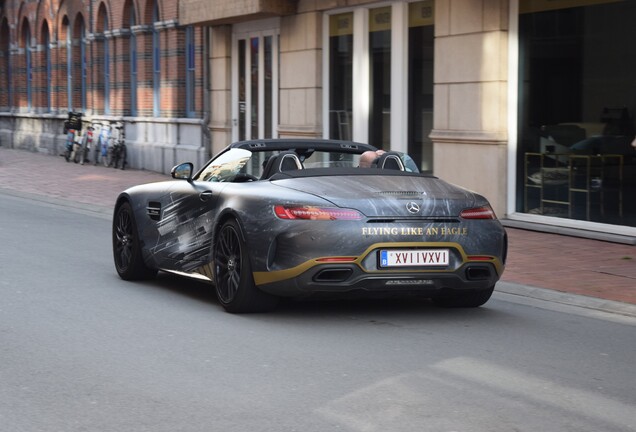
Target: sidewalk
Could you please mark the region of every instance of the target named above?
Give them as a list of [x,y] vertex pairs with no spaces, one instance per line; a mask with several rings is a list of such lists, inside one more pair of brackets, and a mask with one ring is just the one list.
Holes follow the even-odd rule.
[[[507,228],[509,239],[508,265],[501,281],[522,286],[541,288],[600,299],[632,304],[636,304],[636,247],[626,245],[512,228]],[[151,172],[135,170],[117,170],[89,164],[83,166],[65,162],[65,158],[0,147],[0,192],[41,198],[45,200],[58,200],[81,205],[94,211],[110,214],[117,195],[126,188],[137,184],[167,180],[169,176]]]

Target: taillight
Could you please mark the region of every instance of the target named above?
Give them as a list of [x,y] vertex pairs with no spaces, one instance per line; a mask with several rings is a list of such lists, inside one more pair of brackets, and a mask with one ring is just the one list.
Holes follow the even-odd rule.
[[289,206],[277,205],[273,207],[275,213],[278,218],[291,220],[291,219],[314,220],[360,220],[362,217],[358,211],[351,209],[329,208],[321,207],[299,206]]
[[496,219],[496,216],[492,208],[489,205],[480,207],[468,209],[463,210],[460,214],[460,217],[467,219]]
[[466,258],[470,261],[492,261],[494,257],[490,256],[472,255],[470,255]]

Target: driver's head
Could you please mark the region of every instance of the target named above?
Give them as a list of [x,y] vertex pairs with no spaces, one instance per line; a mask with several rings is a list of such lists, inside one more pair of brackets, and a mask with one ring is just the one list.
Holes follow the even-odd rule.
[[374,151],[366,151],[361,154],[359,161],[359,167],[364,168],[370,168],[375,160],[385,152],[384,150],[378,150]]

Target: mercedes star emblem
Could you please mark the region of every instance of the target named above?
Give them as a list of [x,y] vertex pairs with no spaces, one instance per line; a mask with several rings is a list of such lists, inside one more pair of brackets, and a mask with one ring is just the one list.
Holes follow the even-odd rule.
[[419,213],[420,209],[420,206],[416,203],[411,201],[406,204],[406,207],[409,212],[414,214]]

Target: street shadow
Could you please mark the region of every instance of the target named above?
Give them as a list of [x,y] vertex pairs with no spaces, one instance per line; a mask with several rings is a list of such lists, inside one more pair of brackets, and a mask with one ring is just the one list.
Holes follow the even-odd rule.
[[[239,315],[246,318],[269,320],[273,319],[306,320],[310,321],[347,316],[352,316],[382,325],[381,318],[375,322],[376,318],[406,317],[437,320],[455,319],[468,320],[480,320],[506,316],[507,312],[499,309],[492,300],[480,308],[444,308],[436,306],[430,299],[418,297],[368,298],[363,295],[353,297],[332,296],[328,298],[282,299],[276,308],[271,312]],[[154,280],[135,283],[144,289],[165,291],[189,298],[195,301],[208,304],[213,312],[226,313],[217,299],[213,284],[207,282],[166,272],[160,272]]]
[[221,308],[212,284],[207,282],[192,278],[175,274],[160,271],[154,279],[138,282],[133,282],[139,287],[143,287],[143,289],[152,290],[164,291],[183,296],[193,300]]
[[407,318],[419,321],[459,320],[466,321],[490,319],[506,314],[488,304],[478,308],[444,308],[436,305],[428,298],[334,298],[327,300],[317,300],[313,299],[301,300],[284,300],[275,311],[276,316],[292,319],[302,318],[303,319],[327,317],[355,317],[373,324],[381,325],[393,318]]

